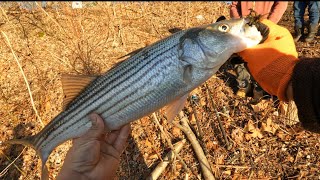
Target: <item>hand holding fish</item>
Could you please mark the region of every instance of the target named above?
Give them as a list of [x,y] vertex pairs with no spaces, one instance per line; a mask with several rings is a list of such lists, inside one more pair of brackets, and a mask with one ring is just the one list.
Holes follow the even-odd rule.
[[112,179],[116,174],[120,161],[120,157],[125,148],[127,139],[130,132],[130,124],[128,124],[119,129],[120,130],[113,131],[106,136],[104,129],[104,125],[103,120],[99,115],[95,114],[91,114],[90,117],[93,125],[86,134],[76,139],[74,139],[72,148],[68,152],[63,166],[57,179],[61,180],[66,179]]
[[287,89],[291,76],[294,66],[298,59],[298,54],[291,33],[285,28],[265,19],[265,20],[260,21],[269,27],[269,34],[267,39],[263,43],[251,48],[246,49],[238,54],[240,55],[247,64],[251,74],[264,90],[273,95],[277,95],[280,100],[288,100],[287,93]]

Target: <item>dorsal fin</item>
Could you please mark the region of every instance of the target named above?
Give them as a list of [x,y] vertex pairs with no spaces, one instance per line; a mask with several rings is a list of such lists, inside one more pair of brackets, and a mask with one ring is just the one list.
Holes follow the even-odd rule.
[[71,75],[63,74],[61,78],[63,91],[64,95],[63,108],[64,110],[70,102],[92,81],[97,78],[97,76],[79,75]]

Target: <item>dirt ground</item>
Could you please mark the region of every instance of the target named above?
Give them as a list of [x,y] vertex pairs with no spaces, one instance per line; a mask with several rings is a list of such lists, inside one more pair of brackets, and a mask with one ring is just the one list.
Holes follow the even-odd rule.
[[[35,134],[42,129],[41,120],[45,125],[62,110],[63,95],[60,78],[62,74],[98,75],[108,70],[129,53],[170,35],[175,29],[184,29],[214,22],[221,15],[229,16],[228,6],[224,3],[212,2],[86,2],[83,9],[71,9],[68,2],[49,3],[47,8],[30,11],[19,8],[14,4],[9,7],[6,3],[1,3],[0,24],[1,37],[0,58],[0,143],[13,138],[21,138]],[[230,64],[226,63],[217,74],[194,91],[183,110],[209,162],[216,179],[319,179],[320,153],[320,136],[301,129],[290,114],[293,110],[286,111],[286,106],[275,97],[266,97],[258,103],[254,103],[252,97],[239,97],[235,95],[234,76]],[[117,174],[119,179],[146,179],[156,166],[170,150],[170,146],[164,136],[166,135],[174,143],[186,138],[183,132],[172,124],[168,124],[163,115],[163,109],[156,113],[164,133],[162,133],[153,116],[145,117],[132,123],[132,131]],[[40,179],[41,171],[41,162],[33,149],[19,145],[7,146],[3,144],[0,147],[0,179]],[[179,155],[192,173],[185,170],[180,160],[174,159],[158,179],[203,179],[199,161],[188,139]],[[47,163],[50,173],[50,179],[55,179],[63,163],[65,155],[71,144],[71,140],[54,149]],[[299,42],[295,43],[300,57],[319,57],[319,34],[312,43]],[[293,33],[294,20],[291,1],[287,10],[279,24],[286,27]],[[20,64],[29,86],[33,99],[32,103],[27,87],[18,65],[17,60]],[[218,121],[220,117],[227,140],[222,136]],[[214,106],[210,100],[211,96],[214,101]],[[37,112],[32,108],[33,103]]]

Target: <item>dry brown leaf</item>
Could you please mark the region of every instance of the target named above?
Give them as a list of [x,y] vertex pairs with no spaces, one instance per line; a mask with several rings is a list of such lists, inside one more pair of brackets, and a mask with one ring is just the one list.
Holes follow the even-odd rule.
[[147,118],[141,118],[140,121],[142,126],[147,126],[150,122],[151,121]]
[[205,98],[201,98],[200,101],[200,105],[202,106],[206,106],[207,102],[206,104]]
[[286,158],[286,160],[292,163],[292,161],[293,163],[295,159],[293,159],[295,158],[290,155],[289,154]]
[[227,170],[223,172],[223,175],[230,176],[231,174],[231,170]]
[[223,87],[221,86],[217,87],[215,90],[216,92],[224,90],[223,89]]
[[237,96],[244,98],[246,95],[247,94],[243,91],[238,91],[237,94]]
[[189,119],[190,123],[195,123],[196,121],[194,113],[192,112],[190,116],[189,114]]
[[218,147],[218,143],[214,141],[210,141],[206,143],[207,147],[207,149],[209,149],[216,150]]
[[233,130],[231,136],[234,141],[239,144],[241,144],[243,141],[244,135],[243,131],[239,128],[237,128]]
[[278,125],[272,122],[271,118],[268,118],[266,123],[262,123],[261,129],[262,131],[269,132],[273,134],[276,132],[279,127]]
[[252,105],[250,106],[254,109],[252,110],[257,113],[258,112],[260,112],[267,108],[269,105],[267,101],[265,100],[261,100],[258,104],[254,105]]
[[225,160],[224,162],[225,156],[223,155],[218,156],[215,160],[215,163],[218,164],[224,164]]
[[285,140],[286,135],[285,134],[283,131],[278,131],[276,134],[278,138],[282,139],[280,140]]
[[155,153],[153,153],[149,155],[148,158],[149,160],[158,159],[158,155]]
[[246,132],[245,136],[246,140],[250,140],[252,138],[256,138],[256,137],[260,138],[264,137],[263,136],[261,132],[258,128],[256,128],[252,120],[249,120],[247,124],[244,129],[245,134]]
[[234,105],[235,107],[239,105],[240,101],[236,99],[234,102]]
[[232,180],[237,180],[242,179],[242,175],[238,172],[235,172],[233,175]]
[[152,146],[151,142],[147,139],[145,141],[145,145],[149,148],[153,147]]
[[48,112],[52,109],[51,104],[48,100],[45,104],[45,111]]
[[255,128],[254,124],[252,120],[249,120],[247,124],[244,128],[244,132],[252,132]]
[[251,140],[249,139],[254,138],[258,137],[259,139],[263,138],[263,136],[260,130],[258,129],[254,129],[252,132],[252,133],[245,134],[246,141],[247,140]]
[[177,127],[173,126],[172,129],[172,135],[176,137],[181,135],[182,133],[182,131]]

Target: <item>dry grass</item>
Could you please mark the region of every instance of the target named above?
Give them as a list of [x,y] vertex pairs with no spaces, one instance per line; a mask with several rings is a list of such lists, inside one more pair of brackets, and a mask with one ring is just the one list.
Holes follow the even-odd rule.
[[[73,74],[101,74],[110,68],[127,54],[135,50],[146,46],[171,34],[168,30],[175,28],[185,29],[191,27],[214,22],[221,15],[228,16],[229,12],[225,4],[216,2],[98,2],[94,6],[81,9],[71,9],[67,2],[52,3],[48,8],[31,11],[25,11],[15,7],[10,8],[1,3],[0,24],[0,30],[6,34],[19,61],[26,77],[34,100],[34,105],[45,125],[62,110],[62,91],[60,79],[60,75],[64,73]],[[226,79],[223,74],[219,74],[208,81],[217,109],[221,116],[228,139],[233,145],[229,151],[224,144],[218,128],[217,119],[210,104],[206,89],[202,86],[195,91],[200,98],[196,110],[203,133],[202,142],[204,151],[215,174],[218,179],[298,178],[314,178],[319,177],[319,136],[304,131],[288,125],[283,117],[277,115],[278,111],[273,100],[267,100],[255,106],[250,103],[250,98],[243,99],[236,97],[228,85],[231,79]],[[24,80],[10,49],[6,45],[6,39],[2,35],[0,51],[0,125],[1,141],[13,138],[17,138],[37,133],[41,128],[31,104],[30,98]],[[128,147],[122,157],[121,165],[118,172],[119,179],[142,179],[146,177],[169,150],[169,146],[157,127],[148,116],[147,117],[132,123],[132,135],[129,140]],[[14,162],[16,166],[10,166],[9,170],[0,179],[40,179],[40,161],[31,148],[27,148],[21,157]],[[52,179],[54,179],[62,165],[65,154],[71,143],[67,142],[56,149],[50,156],[48,164]],[[18,146],[5,147],[1,145],[0,164],[0,170],[5,169],[19,154],[24,147]],[[189,142],[179,154],[191,170],[200,174],[200,167]],[[181,163],[178,161],[170,165],[160,179],[181,179],[185,177],[185,173]],[[160,111],[160,122],[169,133],[173,143],[185,138],[183,133],[165,121]],[[191,105],[187,104],[185,112],[190,118],[190,125],[197,129]],[[189,173],[190,179],[196,179],[195,175]],[[60,6],[58,10],[50,7]],[[202,14],[203,19],[195,17]]]

